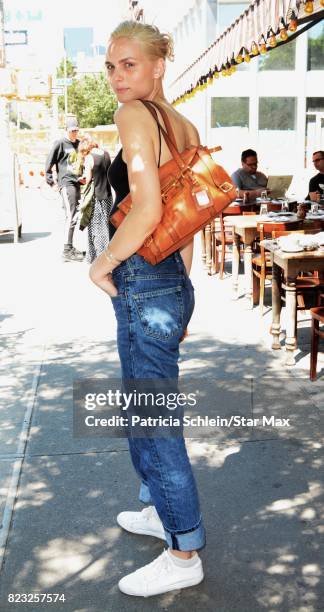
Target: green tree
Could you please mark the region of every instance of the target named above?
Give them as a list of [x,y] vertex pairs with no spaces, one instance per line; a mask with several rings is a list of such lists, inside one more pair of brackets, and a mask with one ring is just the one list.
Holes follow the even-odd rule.
[[[71,60],[67,59],[66,65],[67,71],[66,69],[66,74],[67,78],[75,77],[76,72],[75,67]],[[64,78],[65,74],[64,63],[64,59],[62,59],[56,71],[56,74],[57,78]]]
[[324,23],[320,30],[320,23],[309,31],[308,44],[308,70],[324,70],[324,63],[323,59],[324,55]]
[[[86,75],[81,78],[75,78],[72,84],[68,88],[68,112],[77,116],[80,127],[94,127],[97,125],[105,125],[113,123],[113,116],[117,106],[117,99],[108,85],[104,72],[96,75]],[[59,109],[64,112],[64,96],[59,96]]]
[[295,70],[295,59],[296,41],[294,40],[283,45],[270,50],[268,54],[264,55],[260,55],[258,60],[259,64],[258,68],[260,71],[265,70]]

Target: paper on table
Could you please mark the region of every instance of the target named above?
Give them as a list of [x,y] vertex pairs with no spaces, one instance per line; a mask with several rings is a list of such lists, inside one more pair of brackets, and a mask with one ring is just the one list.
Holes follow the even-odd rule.
[[279,176],[269,176],[268,178],[267,187],[270,191],[273,198],[284,197],[292,181],[292,175],[281,175]]

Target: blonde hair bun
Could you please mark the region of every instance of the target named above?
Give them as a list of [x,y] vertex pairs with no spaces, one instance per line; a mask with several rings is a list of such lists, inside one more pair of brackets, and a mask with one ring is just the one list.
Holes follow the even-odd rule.
[[142,42],[149,56],[155,59],[160,58],[167,59],[173,62],[174,56],[174,52],[173,41],[171,35],[167,33],[162,33],[156,26],[135,21],[128,20],[120,23],[115,29],[110,36],[110,40],[115,40],[123,37],[127,37],[135,39]]

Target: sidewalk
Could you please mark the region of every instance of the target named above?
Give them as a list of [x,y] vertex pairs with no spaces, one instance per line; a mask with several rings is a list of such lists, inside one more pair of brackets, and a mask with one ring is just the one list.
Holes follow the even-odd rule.
[[[204,388],[209,415],[273,416],[291,419],[291,428],[261,427],[217,428],[212,439],[187,441],[197,480],[209,543],[201,553],[205,570],[205,581],[197,587],[143,600],[124,596],[116,586],[122,576],[152,560],[163,550],[163,543],[157,539],[125,533],[117,526],[115,517],[122,509],[142,509],[137,497],[138,485],[124,439],[79,440],[72,437],[72,383],[74,378],[119,376],[119,366],[116,351],[114,313],[108,299],[88,281],[87,264],[60,262],[61,228],[57,203],[41,198],[39,191],[26,191],[22,242],[15,246],[9,237],[0,237],[0,252],[2,307],[0,317],[2,360],[0,427],[0,553],[4,552],[0,580],[0,611],[129,612],[160,610],[222,612],[314,612],[323,609],[324,594],[320,546],[323,472],[322,455],[324,390],[323,375],[314,383],[308,382],[310,325],[300,330],[301,347],[295,368],[287,369],[282,365],[283,351],[271,352],[270,311],[261,319],[257,309],[247,311],[243,299],[231,302],[231,279],[208,278],[201,266],[198,240],[192,277],[196,292],[196,307],[187,338],[182,347],[181,375],[200,380]],[[63,593],[66,600],[54,603],[8,603],[9,593]],[[320,354],[319,369],[324,365],[324,354]],[[218,397],[213,393],[218,382]]]

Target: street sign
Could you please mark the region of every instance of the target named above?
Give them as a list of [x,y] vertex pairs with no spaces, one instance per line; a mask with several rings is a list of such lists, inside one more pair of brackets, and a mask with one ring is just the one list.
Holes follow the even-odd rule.
[[5,38],[5,46],[14,45],[27,45],[28,43],[27,30],[15,30],[9,31],[5,30],[4,32]]
[[69,86],[72,84],[73,80],[72,78],[57,78],[56,81],[56,85],[59,87]]
[[64,95],[64,87],[52,87],[51,92],[53,94],[60,95]]

